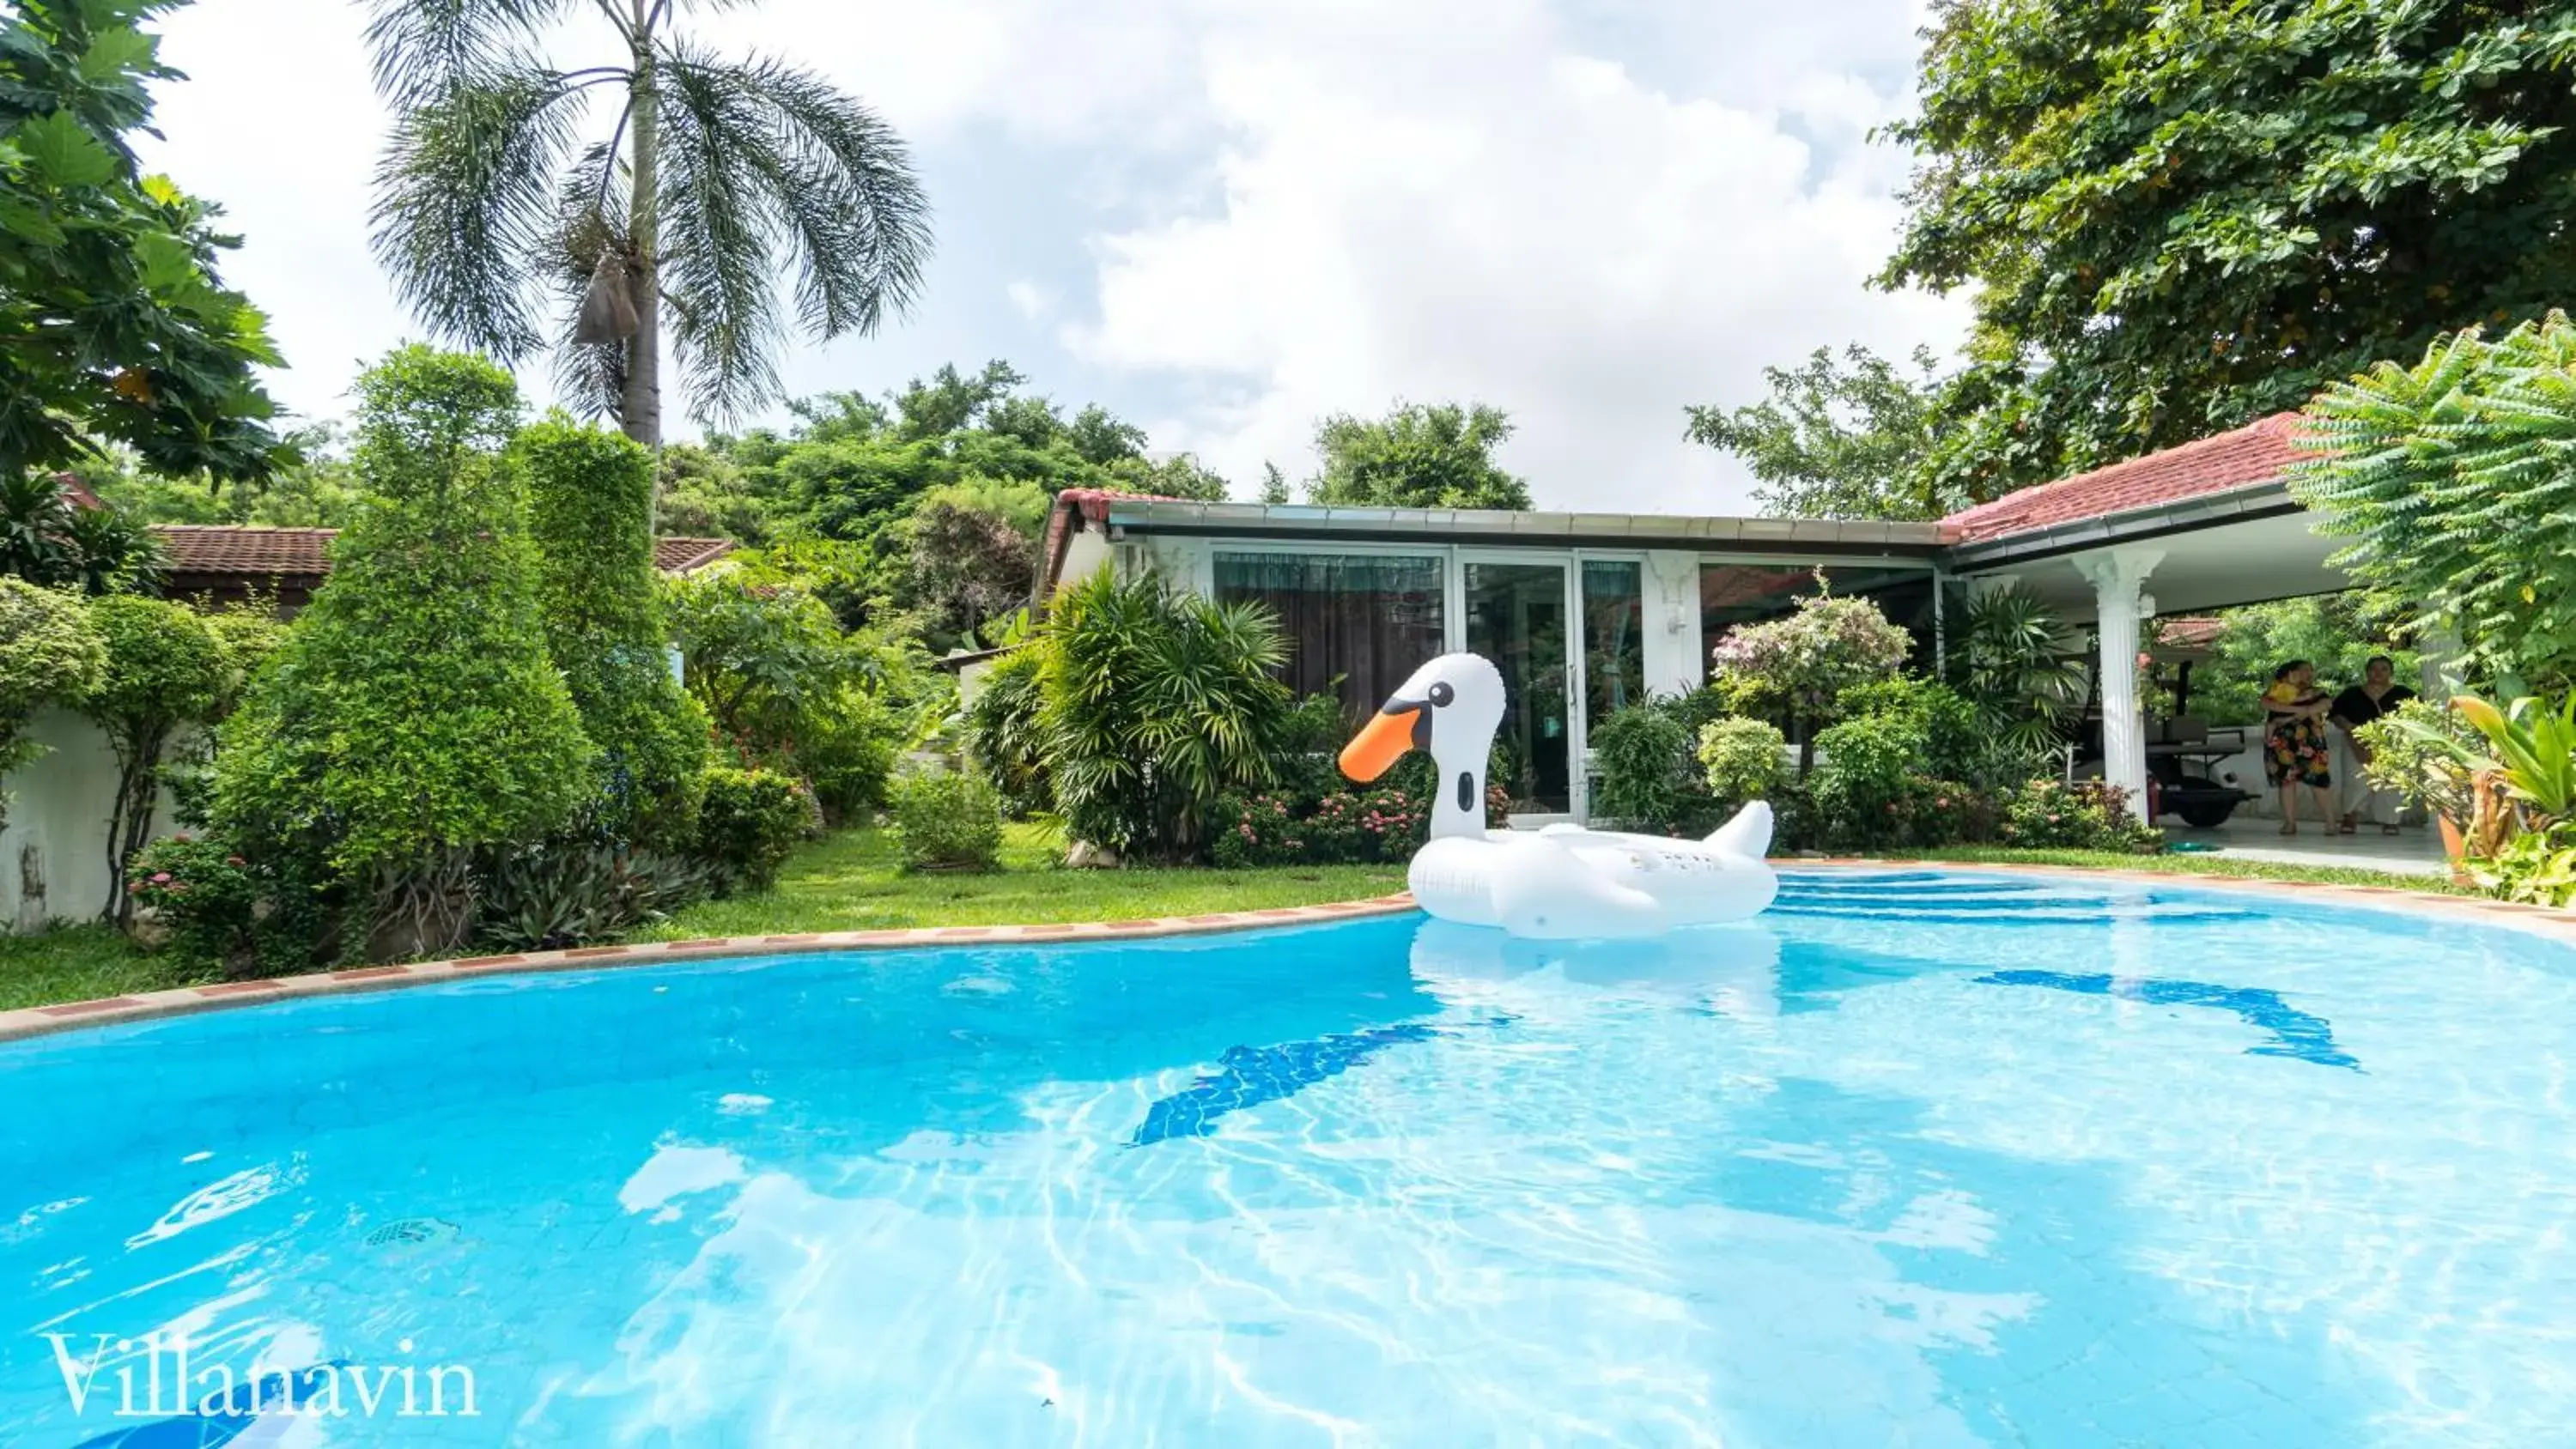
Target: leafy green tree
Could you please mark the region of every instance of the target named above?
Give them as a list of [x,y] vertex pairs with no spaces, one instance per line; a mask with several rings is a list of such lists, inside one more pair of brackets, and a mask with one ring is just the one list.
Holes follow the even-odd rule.
[[672,635],[682,653],[684,682],[723,736],[744,753],[758,759],[791,744],[804,720],[834,696],[855,665],[831,610],[800,589],[775,587],[739,571],[700,574],[664,581],[663,600]]
[[649,451],[628,438],[577,423],[559,414],[522,430],[512,452],[527,479],[531,533],[538,555],[537,591],[548,653],[562,673],[589,740],[597,747],[593,809],[596,827],[618,842],[674,847],[691,839],[708,751],[707,718],[671,673],[646,520],[652,508],[655,463]]
[[914,379],[892,399],[897,418],[894,433],[903,441],[922,441],[942,438],[969,429],[984,420],[988,411],[1003,402],[1028,379],[1005,361],[993,360],[974,376],[961,375],[952,364],[943,364],[930,379]]
[[[25,736],[36,710],[48,704],[76,702],[98,686],[106,665],[106,645],[79,596],[38,586],[17,578],[0,576],[0,776],[30,763],[45,751]],[[0,791],[0,825],[5,825],[8,796]]]
[[1083,408],[1067,426],[1066,433],[1076,453],[1086,462],[1105,469],[1124,460],[1142,458],[1148,445],[1147,435],[1143,429],[1119,419],[1096,403]]
[[1266,505],[1285,505],[1291,502],[1289,483],[1284,474],[1275,463],[1265,462],[1263,479],[1258,492],[1258,501]]
[[1755,497],[1767,513],[1798,517],[1874,519],[1938,519],[1972,500],[1946,495],[1924,473],[1934,442],[1932,407],[1940,386],[1937,361],[1926,348],[1913,353],[1911,374],[1867,349],[1853,344],[1839,358],[1821,346],[1799,368],[1764,368],[1769,395],[1764,401],[1727,410],[1702,405],[1687,408],[1689,439],[1739,456],[1760,484]]
[[2368,659],[2383,654],[2390,656],[2399,683],[2412,687],[2418,673],[2419,655],[2388,640],[2385,628],[2365,611],[2359,595],[2346,593],[2250,605],[2218,612],[2225,627],[2210,644],[2210,659],[2193,670],[2190,694],[2191,714],[2216,723],[2258,725],[2265,719],[2261,695],[2277,667],[2296,658],[2312,661],[2319,683],[2331,690],[2361,682]]
[[1111,465],[1110,472],[1123,490],[1161,497],[1212,502],[1226,501],[1231,490],[1227,479],[1202,464],[1193,453],[1180,452],[1158,460],[1134,458]]
[[79,707],[107,736],[118,766],[118,781],[112,797],[107,834],[109,889],[101,915],[120,925],[131,912],[125,884],[127,863],[149,841],[161,783],[159,768],[175,735],[184,728],[211,720],[223,703],[228,681],[224,649],[200,615],[181,604],[128,595],[101,598],[91,606],[91,619],[106,644],[106,666],[97,684],[79,699]]
[[2472,328],[2434,344],[2413,368],[2387,362],[2319,394],[2308,407],[2306,441],[2320,452],[2291,469],[2292,494],[2321,516],[2320,530],[2354,540],[2334,560],[2369,586],[2372,611],[2395,615],[2411,634],[2453,629],[2465,644],[2472,673],[2511,693],[2576,677],[2576,575],[2565,562],[2576,555],[2576,471],[2568,462],[2576,443],[2576,324],[2556,311],[2490,340]]
[[174,7],[173,0],[19,0],[0,20],[0,480],[71,464],[108,443],[123,444],[164,475],[264,478],[284,452],[267,423],[275,409],[253,378],[253,364],[279,364],[260,313],[216,275],[216,255],[236,242],[212,229],[216,209],[186,196],[165,177],[143,175],[126,137],[151,126],[149,83],[178,76],[157,59],[157,41],[139,23]]
[[2576,254],[2567,225],[2576,208],[2576,30],[2562,9],[2466,0],[2364,5],[2341,0],[2110,0],[2075,7],[2043,0],[1949,0],[1929,33],[1916,114],[1890,131],[1917,154],[1906,233],[1881,282],[1975,290],[1975,364],[1949,385],[1936,412],[1940,487],[1973,499],[2183,441],[2302,403],[2321,386],[2463,324],[2527,320],[2576,293]]
[[1308,485],[1309,500],[1321,504],[1525,510],[1533,506],[1527,483],[1495,465],[1491,453],[1512,435],[1513,426],[1501,410],[1482,404],[1399,405],[1381,420],[1362,420],[1347,414],[1332,416],[1319,425],[1316,441],[1322,470]]
[[333,546],[331,574],[221,732],[213,818],[261,867],[276,859],[314,861],[368,898],[370,954],[385,957],[459,946],[473,918],[471,858],[480,847],[539,841],[567,827],[589,794],[593,753],[562,675],[549,657],[523,494],[501,451],[516,431],[521,405],[511,377],[486,360],[413,346],[399,349],[359,378],[354,466],[371,497]]
[[987,483],[980,486],[950,485],[925,496],[909,518],[910,555],[907,600],[922,616],[925,641],[935,653],[973,640],[980,625],[1027,605],[1036,573],[1038,527],[1047,504],[1046,494],[1033,486]]
[[[793,320],[812,338],[870,333],[917,294],[931,246],[927,203],[901,139],[874,114],[812,73],[773,58],[725,59],[679,28],[683,7],[640,0],[376,0],[368,32],[378,85],[397,117],[377,178],[374,245],[406,302],[439,334],[514,361],[556,340],[565,392],[582,411],[615,414],[630,437],[652,446],[662,439],[660,363],[666,301],[673,348],[699,419],[735,416],[775,392],[774,357],[789,315],[775,278],[793,268]],[[605,19],[623,64],[559,68],[541,54],[575,16]],[[541,280],[553,279],[570,315],[551,340],[537,319]],[[592,93],[604,89],[619,102],[604,136],[586,127]]]

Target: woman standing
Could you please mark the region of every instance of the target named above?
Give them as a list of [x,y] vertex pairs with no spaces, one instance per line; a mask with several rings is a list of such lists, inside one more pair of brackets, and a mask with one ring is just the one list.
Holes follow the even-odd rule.
[[2266,775],[2279,791],[2283,818],[2282,835],[2298,834],[2297,796],[2302,787],[2315,790],[2319,824],[2331,829],[2336,816],[2331,793],[2333,780],[2329,737],[2324,722],[2331,705],[2327,696],[2316,687],[2310,662],[2296,659],[2279,667],[2263,697],[2266,711]]
[[2354,732],[2416,697],[2413,692],[2394,683],[2392,659],[2376,655],[2366,663],[2364,681],[2345,689],[2331,704],[2330,721],[2349,753],[2353,768],[2346,772],[2343,791],[2345,806],[2340,819],[2340,834],[2356,834],[2359,816],[2367,812],[2384,835],[2397,836],[2398,791],[2373,790],[2359,768],[2369,763],[2369,750]]

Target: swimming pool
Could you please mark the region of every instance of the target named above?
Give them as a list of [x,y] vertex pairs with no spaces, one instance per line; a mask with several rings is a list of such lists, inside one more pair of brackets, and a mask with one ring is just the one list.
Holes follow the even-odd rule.
[[[346,1417],[300,1417],[274,1443],[396,1445],[1888,1444],[2521,1445],[2560,1441],[2576,1412],[2575,951],[2529,935],[2226,893],[1987,873],[1806,872],[1760,922],[1616,948],[1525,944],[1408,915],[1294,930],[1143,942],[792,957],[479,981],[123,1025],[0,1047],[0,1442],[65,1446],[152,1423],[147,1373],[174,1406],[172,1339],[185,1335],[191,1374],[292,1371],[307,1410],[327,1384]],[[59,1357],[89,1385],[75,1414]],[[121,1367],[141,1413],[117,1418]]]

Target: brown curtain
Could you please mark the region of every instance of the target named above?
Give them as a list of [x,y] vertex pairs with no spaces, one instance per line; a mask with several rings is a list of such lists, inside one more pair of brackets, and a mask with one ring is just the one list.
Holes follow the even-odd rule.
[[1256,602],[1276,615],[1288,643],[1289,659],[1281,678],[1302,696],[1326,691],[1337,677],[1345,712],[1355,721],[1373,712],[1420,665],[1441,652],[1443,637],[1442,563],[1434,558],[1219,552],[1214,557],[1216,596],[1221,603]]

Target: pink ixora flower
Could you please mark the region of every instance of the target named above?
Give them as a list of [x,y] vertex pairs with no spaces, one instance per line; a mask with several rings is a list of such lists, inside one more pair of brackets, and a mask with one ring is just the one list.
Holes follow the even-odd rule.
[[192,839],[191,835],[185,832],[175,833],[172,838],[176,843],[183,844],[191,843]]
[[149,879],[154,884],[167,884],[173,878],[169,872],[155,872]]

